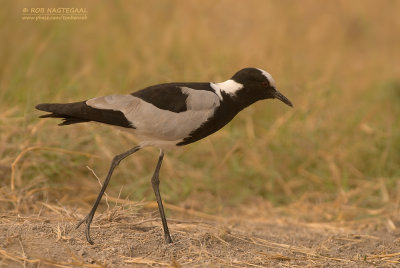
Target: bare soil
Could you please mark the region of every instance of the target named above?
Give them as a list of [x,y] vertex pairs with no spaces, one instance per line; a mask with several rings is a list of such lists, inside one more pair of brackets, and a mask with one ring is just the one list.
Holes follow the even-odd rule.
[[83,226],[75,230],[76,223],[88,210],[87,208],[76,210],[57,204],[41,203],[39,211],[33,215],[23,215],[11,212],[2,214],[0,220],[0,266],[5,267],[376,267],[400,267],[400,233],[396,227],[396,221],[378,218],[342,223],[334,222],[328,223],[301,221],[286,212],[261,205],[252,209],[237,209],[228,217],[213,216],[167,204],[169,225],[174,244],[165,245],[163,237],[161,223],[154,203],[140,204],[122,200],[125,205],[113,205],[98,212],[92,225],[91,234],[95,244],[91,245],[86,241]]

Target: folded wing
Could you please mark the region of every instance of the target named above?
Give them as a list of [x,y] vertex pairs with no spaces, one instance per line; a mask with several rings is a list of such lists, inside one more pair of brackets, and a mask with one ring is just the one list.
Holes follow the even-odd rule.
[[94,98],[81,102],[61,104],[40,104],[36,108],[50,113],[41,117],[47,117],[62,118],[64,121],[59,125],[64,125],[92,121],[135,129],[134,133],[147,139],[174,140],[182,140],[208,120],[213,114],[215,110],[220,104],[220,100],[216,94],[208,89],[203,83],[179,83],[153,86],[131,94],[123,95],[112,95]]

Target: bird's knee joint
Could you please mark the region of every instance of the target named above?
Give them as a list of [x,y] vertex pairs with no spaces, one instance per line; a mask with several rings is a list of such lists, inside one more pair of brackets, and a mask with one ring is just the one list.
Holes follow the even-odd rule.
[[152,177],[151,182],[153,186],[155,185],[159,186],[160,182],[159,178],[155,177]]
[[112,161],[115,165],[118,165],[121,161],[123,158],[119,155],[116,156],[115,155]]

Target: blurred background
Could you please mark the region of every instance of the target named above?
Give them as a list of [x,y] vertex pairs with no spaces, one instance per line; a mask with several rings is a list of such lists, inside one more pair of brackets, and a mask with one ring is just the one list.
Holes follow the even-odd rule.
[[[40,120],[34,106],[43,102],[72,102],[108,94],[132,92],[153,84],[177,81],[225,81],[239,69],[250,66],[265,69],[274,76],[279,90],[295,104],[293,110],[278,101],[261,101],[241,112],[232,122],[217,133],[199,142],[168,153],[161,174],[161,191],[164,202],[209,213],[230,213],[238,208],[252,209],[256,207],[266,210],[270,207],[294,208],[298,211],[317,211],[320,220],[352,219],[386,213],[397,209],[400,199],[400,16],[400,1],[227,1],[171,1],[11,1],[3,2],[0,14],[0,180],[3,191],[9,191],[12,179],[16,190],[30,193],[29,197],[41,200],[56,200],[65,205],[82,206],[82,201],[89,206],[94,200],[100,187],[91,169],[103,180],[113,156],[137,144],[135,138],[107,126],[86,123],[59,128],[56,120]],[[158,157],[157,149],[148,148],[123,161],[116,171],[107,192],[111,195],[132,200],[154,200],[150,179]],[[71,7],[87,9],[87,20],[26,21],[22,19],[24,8]],[[334,208],[333,213],[323,213],[326,205]]]

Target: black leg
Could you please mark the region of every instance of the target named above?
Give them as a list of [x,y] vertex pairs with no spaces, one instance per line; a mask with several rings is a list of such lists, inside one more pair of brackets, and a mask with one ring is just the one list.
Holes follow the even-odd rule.
[[163,151],[161,149],[158,162],[154,173],[151,180],[152,185],[156,198],[158,205],[159,210],[163,226],[165,240],[167,244],[172,243],[172,239],[171,239],[164,210],[161,197],[159,190],[159,183],[160,185],[159,177],[159,173],[164,155]]
[[100,192],[91,210],[87,216],[77,224],[76,228],[78,228],[81,224],[85,222],[86,223],[86,227],[85,232],[87,241],[91,244],[94,244],[90,236],[90,225],[92,221],[97,208],[102,197],[108,185],[115,167],[125,158],[141,149],[140,145],[135,147],[121,154],[115,156],[112,161],[111,165],[106,178],[104,182]]

